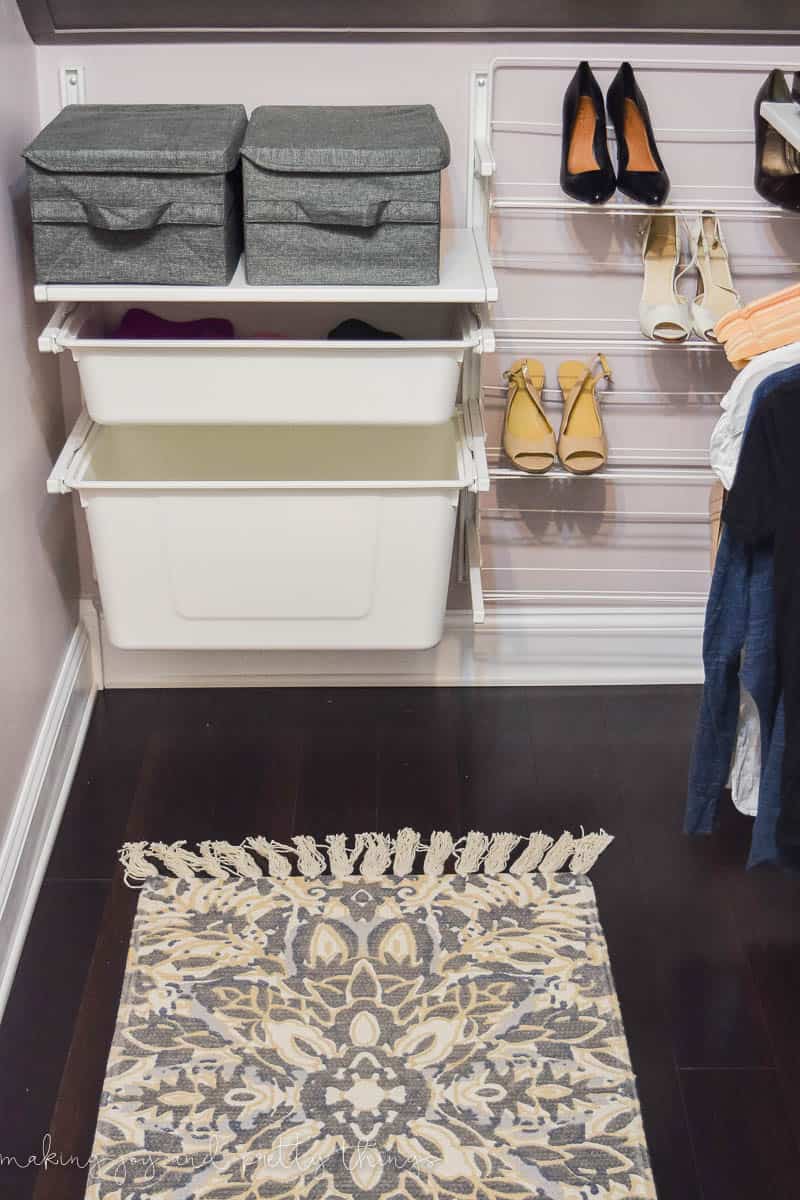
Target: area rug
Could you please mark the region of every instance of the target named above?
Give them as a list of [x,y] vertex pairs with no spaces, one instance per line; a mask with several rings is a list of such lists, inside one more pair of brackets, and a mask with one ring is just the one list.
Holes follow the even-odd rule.
[[[365,835],[359,853],[374,849],[369,872],[314,877],[292,874],[242,877],[243,857],[226,878],[202,878],[201,868],[179,858],[185,878],[148,874],[161,853],[142,843],[122,853],[130,881],[142,884],[96,1131],[87,1196],[91,1200],[457,1200],[656,1200],[635,1086],[592,885],[583,873],[485,869],[489,852],[506,866],[513,835],[502,844],[475,834],[466,871],[463,842],[457,871],[445,874],[442,842],[422,874],[379,874],[377,868],[398,841]],[[355,849],[342,838],[334,855],[340,870],[355,863]],[[542,843],[529,840],[521,853],[543,864]]]

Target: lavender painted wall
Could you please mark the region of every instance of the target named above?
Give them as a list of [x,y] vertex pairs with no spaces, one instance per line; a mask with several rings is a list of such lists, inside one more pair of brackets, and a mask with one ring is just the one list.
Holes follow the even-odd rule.
[[35,49],[31,44],[13,0],[0,0],[0,239],[0,282],[2,305],[0,324],[0,363],[2,419],[0,446],[0,547],[2,551],[2,620],[0,624],[0,839],[4,833],[48,694],[77,619],[74,536],[70,506],[45,494],[45,480],[63,439],[63,420],[55,362],[38,354],[36,341],[43,310],[33,305],[26,195],[20,150],[39,127]]

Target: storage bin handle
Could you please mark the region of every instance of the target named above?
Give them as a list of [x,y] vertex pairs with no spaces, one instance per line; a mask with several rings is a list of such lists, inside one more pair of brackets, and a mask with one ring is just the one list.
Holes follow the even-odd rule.
[[311,223],[319,225],[351,226],[368,228],[379,225],[388,203],[387,200],[367,202],[361,205],[336,206],[324,202],[316,203],[308,199],[296,200],[297,206]]
[[107,206],[83,199],[81,202],[89,225],[95,228],[114,231],[131,231],[152,229],[158,225],[170,206],[170,201],[146,208],[135,206]]

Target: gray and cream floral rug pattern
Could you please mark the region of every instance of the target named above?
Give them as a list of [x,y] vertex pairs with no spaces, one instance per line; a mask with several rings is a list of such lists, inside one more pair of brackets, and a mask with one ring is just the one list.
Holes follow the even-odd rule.
[[93,1149],[87,1200],[506,1200],[655,1200],[636,1090],[592,885],[583,875],[501,875],[252,879],[147,879],[140,895]]

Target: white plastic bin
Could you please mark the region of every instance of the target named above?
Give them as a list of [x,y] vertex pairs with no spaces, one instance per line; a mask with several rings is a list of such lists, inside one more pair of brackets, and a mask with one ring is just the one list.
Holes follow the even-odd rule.
[[111,643],[124,648],[185,649],[213,648],[348,649],[426,648],[439,642],[442,630],[460,490],[476,487],[475,466],[459,419],[428,429],[246,428],[100,427],[83,418],[78,423],[49,479],[50,491],[77,490],[86,513],[107,630]]
[[[233,317],[238,336],[232,340],[120,340],[110,337],[124,307],[99,309],[83,304],[51,321],[40,340],[40,348],[69,351],[78,366],[87,412],[101,424],[268,424],[431,425],[448,421],[454,413],[464,352],[481,349],[482,338],[476,317],[465,306],[364,306],[304,305],[237,307]],[[349,315],[401,334],[403,340],[328,341],[327,332]],[[179,320],[205,315],[196,308],[171,305],[159,314]],[[232,316],[230,311],[215,310],[212,315]]]

